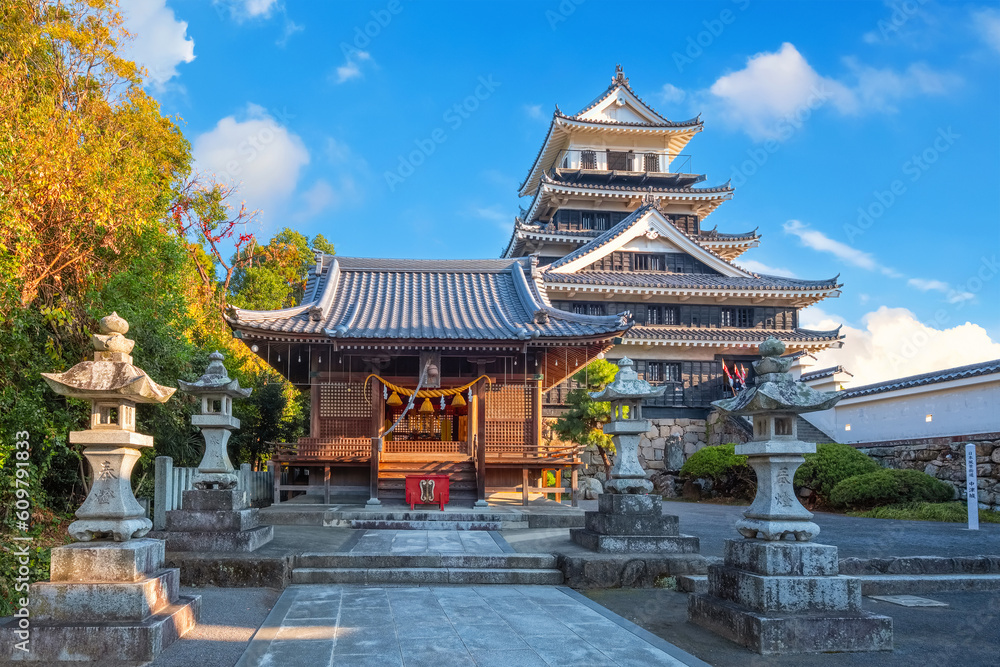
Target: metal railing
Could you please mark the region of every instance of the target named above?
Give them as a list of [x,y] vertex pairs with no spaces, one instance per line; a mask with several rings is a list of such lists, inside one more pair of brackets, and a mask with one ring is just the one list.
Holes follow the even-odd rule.
[[692,173],[690,154],[676,154],[665,151],[620,150],[610,149],[565,149],[558,154],[555,164],[556,168],[574,169],[620,171],[655,173],[677,173],[688,174]]

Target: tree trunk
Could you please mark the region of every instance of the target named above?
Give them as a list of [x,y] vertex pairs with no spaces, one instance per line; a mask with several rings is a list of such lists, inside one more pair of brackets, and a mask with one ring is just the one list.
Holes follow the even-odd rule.
[[602,459],[606,469],[606,479],[610,480],[612,477],[611,469],[612,465],[609,457],[606,450],[602,446],[598,445],[597,446],[598,451]]

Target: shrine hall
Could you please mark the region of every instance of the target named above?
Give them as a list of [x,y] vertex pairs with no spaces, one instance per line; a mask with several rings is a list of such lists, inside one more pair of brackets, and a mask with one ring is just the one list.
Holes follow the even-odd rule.
[[529,492],[542,492],[543,471],[571,469],[572,482],[543,490],[575,495],[580,447],[544,444],[542,437],[542,396],[614,346],[631,324],[630,314],[586,315],[553,308],[549,300],[536,258],[473,260],[411,260],[352,258],[318,254],[300,306],[273,311],[227,310],[227,321],[235,333],[258,356],[297,387],[307,387],[311,397],[310,434],[295,443],[277,443],[272,463],[276,468],[275,501],[307,493],[322,496],[325,504],[338,495],[367,493],[371,500],[402,500],[407,476],[448,475],[451,503],[482,505],[490,492],[520,492],[525,503]]

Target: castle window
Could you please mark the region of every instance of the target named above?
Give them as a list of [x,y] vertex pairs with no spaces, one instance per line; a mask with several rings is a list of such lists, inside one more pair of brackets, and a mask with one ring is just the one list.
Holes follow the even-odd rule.
[[608,230],[610,228],[608,212],[596,212],[594,215],[594,229],[602,231]]
[[654,325],[675,325],[679,323],[679,308],[675,306],[647,306],[647,324]]
[[608,170],[632,171],[632,152],[619,151],[608,151],[607,152]]
[[592,150],[585,150],[581,152],[580,165],[580,169],[597,169],[597,163],[596,152]]
[[644,156],[644,171],[649,172],[660,172],[659,163],[659,156],[655,153],[646,153]]
[[632,269],[635,271],[663,271],[664,267],[664,259],[662,255],[645,253],[633,253],[632,262]]
[[740,308],[725,308],[721,309],[720,326],[724,327],[753,328],[753,308]]
[[660,383],[670,381],[680,381],[680,364],[671,362],[657,362],[651,361],[646,363],[646,381],[652,383]]

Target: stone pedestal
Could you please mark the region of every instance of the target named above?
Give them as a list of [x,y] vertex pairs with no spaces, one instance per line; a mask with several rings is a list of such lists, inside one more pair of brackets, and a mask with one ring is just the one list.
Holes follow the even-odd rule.
[[785,542],[746,539],[726,541],[724,564],[709,566],[709,592],[690,596],[689,601],[689,620],[761,654],[837,652],[892,650],[892,618],[864,612],[861,607],[861,582],[857,579],[839,575],[839,561],[836,546],[796,542]]
[[87,661],[102,665],[136,664],[152,660],[168,645],[194,627],[199,615],[200,597],[179,596],[179,569],[164,568],[164,542],[153,539],[135,539],[124,542],[96,541],[73,544],[52,549],[50,581],[33,584],[30,589],[30,639],[25,652],[16,647],[23,638],[17,617],[0,627],[0,662],[17,661],[46,664]]
[[699,541],[697,537],[680,535],[677,516],[662,515],[661,497],[657,495],[633,494],[602,494],[598,496],[599,510],[585,513],[585,528],[571,529],[571,537],[574,542],[599,553],[657,552],[667,554],[693,554],[699,552]]
[[166,512],[166,530],[150,532],[150,537],[165,540],[167,551],[231,552],[236,551],[247,552],[255,550],[273,539],[273,527],[259,524],[258,509],[250,506],[247,491],[240,489],[184,490],[182,497],[182,509]]

